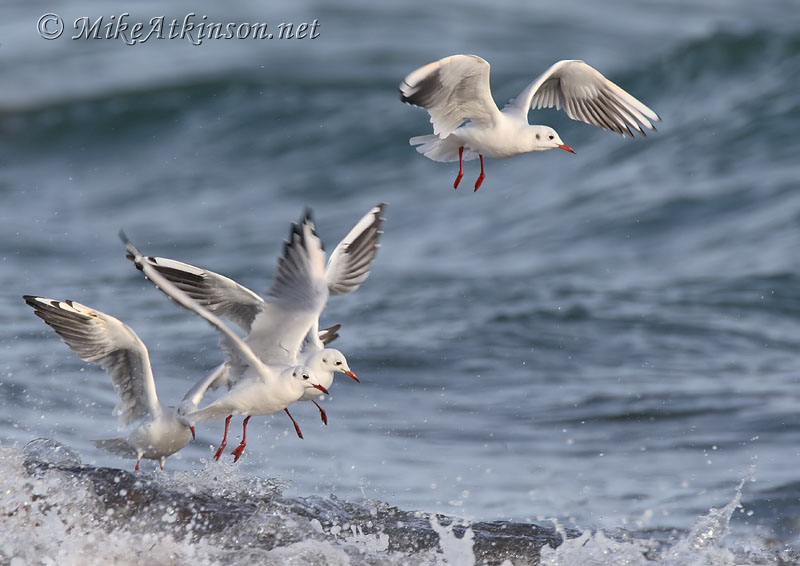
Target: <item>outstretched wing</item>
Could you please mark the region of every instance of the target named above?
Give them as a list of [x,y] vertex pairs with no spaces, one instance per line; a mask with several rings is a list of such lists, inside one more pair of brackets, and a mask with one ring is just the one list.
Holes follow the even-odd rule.
[[326,278],[330,295],[346,295],[356,290],[369,276],[371,265],[380,247],[379,239],[383,233],[381,229],[384,219],[383,214],[388,204],[382,203],[372,208],[350,231],[335,248],[328,261],[326,272]]
[[529,109],[548,108],[564,109],[570,118],[627,136],[634,136],[634,130],[645,136],[645,129],[655,130],[653,123],[661,118],[651,109],[604,76],[597,70],[580,60],[563,60],[556,63],[531,83],[514,99],[507,104],[502,112],[520,115],[526,119]]
[[226,317],[245,331],[249,333],[253,321],[263,307],[264,301],[259,295],[229,278],[220,274],[179,261],[161,257],[147,256],[142,259],[178,288],[217,316]]
[[399,87],[402,101],[428,110],[435,134],[443,139],[447,137],[457,128],[468,120],[483,125],[491,124],[500,113],[492,97],[489,80],[490,65],[487,61],[475,55],[460,54],[447,57],[421,67],[406,76]]
[[325,254],[322,243],[315,233],[310,211],[306,211],[302,220],[291,228],[289,239],[286,243],[269,293],[271,300],[265,304],[253,322],[251,331],[245,340],[265,363],[294,364],[307,334],[312,326],[316,324],[329,296],[325,265]]
[[98,364],[109,373],[120,400],[114,412],[120,418],[120,426],[125,427],[145,416],[158,414],[159,404],[147,349],[137,335],[126,325],[114,317],[73,301],[62,301],[41,297],[27,295],[23,297],[27,304],[34,308],[34,313],[45,321],[81,359]]
[[155,286],[175,302],[204,319],[221,333],[225,348],[238,358],[230,362],[242,365],[246,365],[257,368],[262,372],[269,371],[261,362],[248,345],[231,330],[220,318],[193,299],[162,275],[158,271],[141,253],[126,236],[123,231],[119,235],[125,246],[128,254],[134,263]]

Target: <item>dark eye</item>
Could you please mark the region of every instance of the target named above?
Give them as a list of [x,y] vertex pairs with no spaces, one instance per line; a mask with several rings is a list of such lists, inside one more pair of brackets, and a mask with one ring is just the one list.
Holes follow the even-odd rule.
[[309,378],[310,377],[306,374],[303,374],[303,378],[304,380],[308,380]]
[[341,361],[337,361],[336,360],[335,365],[340,366],[342,365],[342,362]]
[[536,135],[536,139],[539,140],[540,140],[540,134],[537,133]]
[[552,140],[554,139],[554,136],[553,135],[549,135],[549,139]]

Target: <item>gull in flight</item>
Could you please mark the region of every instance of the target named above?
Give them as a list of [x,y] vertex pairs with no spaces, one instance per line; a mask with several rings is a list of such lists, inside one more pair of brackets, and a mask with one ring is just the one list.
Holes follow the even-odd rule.
[[198,405],[211,382],[209,378],[199,381],[187,394],[177,407],[169,407],[162,404],[158,398],[147,348],[132,329],[114,317],[74,301],[60,301],[44,297],[25,295],[24,299],[38,317],[45,321],[82,360],[98,364],[111,375],[113,385],[120,399],[114,411],[119,416],[120,428],[132,427],[125,437],[92,441],[96,446],[121,457],[136,458],[135,470],[139,470],[141,458],[159,460],[162,471],[167,457],[182,449],[196,434],[189,415],[197,411]]
[[[325,347],[337,334],[338,326],[318,332],[319,318],[330,295],[346,295],[358,289],[369,275],[371,266],[380,246],[379,242],[386,204],[382,203],[368,211],[334,249],[326,264],[323,246],[315,231],[309,210],[298,224],[292,224],[289,240],[285,244],[267,300],[229,278],[214,272],[171,259],[148,256],[141,260],[215,315],[227,318],[239,326],[246,334],[244,341],[263,362],[305,366],[310,369],[317,383],[327,388],[333,384],[334,372],[340,372],[358,381],[341,351]],[[214,389],[223,383],[231,387],[240,377],[231,371],[230,364],[224,364],[215,370]],[[327,414],[315,400],[321,393],[317,390],[308,389],[300,400],[312,401],[318,407],[322,421],[327,425]],[[298,436],[302,437],[299,427],[287,408],[285,411],[292,421]]]
[[[313,381],[310,369],[301,365],[266,364],[254,354],[250,346],[241,339],[218,317],[200,304],[159,273],[121,231],[120,236],[126,247],[127,255],[155,286],[180,305],[202,317],[222,334],[222,346],[227,353],[229,366],[240,378],[225,395],[188,416],[192,422],[207,422],[219,419],[227,415],[223,439],[215,454],[214,458],[218,460],[226,445],[229,423],[234,414],[244,414],[242,441],[232,452],[237,462],[246,447],[246,429],[252,415],[267,415],[283,410],[302,397],[307,389],[313,388],[328,395],[327,388]],[[214,377],[213,373],[206,379],[210,381]]]
[[581,60],[563,60],[554,64],[500,110],[495,103],[490,90],[489,62],[475,55],[458,54],[434,61],[408,74],[399,86],[402,101],[428,110],[434,134],[412,137],[408,142],[431,160],[444,162],[459,161],[459,171],[454,183],[456,189],[463,175],[463,161],[480,159],[481,171],[475,183],[476,192],[485,178],[483,156],[502,159],[529,152],[560,148],[571,153],[576,152],[561,139],[554,129],[541,125],[528,125],[528,113],[531,109],[548,108],[564,109],[570,118],[627,136],[634,137],[634,131],[646,136],[645,129],[655,130],[653,122],[661,120],[655,112]]

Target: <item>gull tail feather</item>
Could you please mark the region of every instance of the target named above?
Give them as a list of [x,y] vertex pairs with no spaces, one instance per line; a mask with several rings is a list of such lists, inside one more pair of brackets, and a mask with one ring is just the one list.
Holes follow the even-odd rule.
[[223,419],[231,414],[238,414],[239,412],[231,407],[221,404],[212,403],[208,406],[188,415],[188,417],[192,423],[207,423]]
[[[423,135],[410,138],[409,143],[420,153],[434,161],[441,162],[453,162],[459,160],[459,152],[460,142],[451,136],[442,140],[438,135]],[[463,153],[463,161],[470,161],[478,158],[478,154],[472,151],[465,149]]]
[[123,438],[112,438],[110,439],[99,439],[91,441],[94,446],[120,457],[135,459],[137,458],[137,451]]

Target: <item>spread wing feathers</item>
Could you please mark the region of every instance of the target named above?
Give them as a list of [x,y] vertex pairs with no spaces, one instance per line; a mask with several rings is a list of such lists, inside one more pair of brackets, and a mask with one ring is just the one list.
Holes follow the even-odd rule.
[[325,271],[325,254],[322,243],[315,232],[310,210],[306,210],[304,217],[299,224],[292,224],[288,241],[284,245],[283,255],[279,258],[277,271],[268,294],[276,299],[271,304],[286,305],[296,309],[321,311],[327,301],[328,293]]
[[526,117],[529,109],[548,108],[564,109],[570,118],[627,136],[634,137],[634,131],[646,136],[645,129],[655,130],[653,122],[660,121],[660,117],[651,109],[604,76],[598,71],[584,62],[577,60],[562,60],[552,66],[523,90],[517,98],[510,101],[503,111],[519,113]]
[[23,297],[27,304],[34,308],[34,313],[41,318],[59,334],[64,342],[83,360],[98,364],[111,375],[112,382],[120,400],[113,412],[120,417],[120,426],[125,427],[145,416],[158,414],[159,406],[147,349],[141,340],[130,328],[114,317],[73,301],[62,301],[27,295]]
[[[250,331],[253,321],[261,309],[264,301],[259,295],[229,278],[214,272],[175,260],[159,257],[148,256],[143,259],[180,290],[216,315],[226,317],[246,332]],[[133,259],[128,255],[128,259]]]
[[495,120],[499,112],[491,94],[489,78],[490,64],[479,56],[462,54],[450,56],[428,64],[407,75],[399,87],[402,101],[414,105],[423,107],[428,110],[435,134],[444,139],[467,120],[486,126]]
[[245,339],[246,343],[257,352],[260,358],[267,363],[294,364],[311,326],[318,320],[327,302],[329,293],[325,276],[325,254],[320,240],[315,233],[310,211],[306,211],[304,218],[299,224],[292,224],[290,234],[278,263],[277,271],[269,292],[273,299],[265,303],[254,321],[250,332]]
[[202,306],[157,271],[144,257],[123,232],[119,232],[120,238],[125,245],[128,254],[134,263],[155,286],[175,302],[204,319],[221,333],[229,347],[235,350],[240,360],[252,367],[264,372],[264,366],[252,351],[250,347],[241,340],[222,320],[209,310]]
[[113,438],[109,439],[91,440],[92,444],[97,447],[117,456],[125,458],[134,459],[138,457],[137,451],[123,438]]
[[327,284],[330,295],[346,295],[356,290],[369,276],[371,266],[380,246],[379,242],[382,232],[381,228],[385,219],[383,215],[388,204],[382,202],[363,216],[331,253],[327,266],[326,275]]
[[338,338],[339,336],[338,332],[341,328],[341,324],[337,324],[333,326],[325,329],[319,330],[318,336],[323,345],[326,346]]

